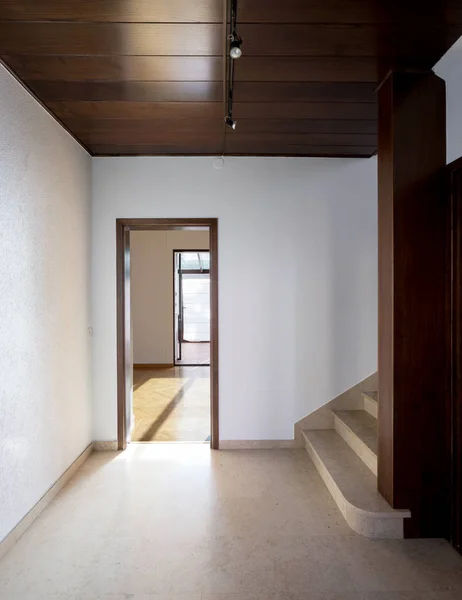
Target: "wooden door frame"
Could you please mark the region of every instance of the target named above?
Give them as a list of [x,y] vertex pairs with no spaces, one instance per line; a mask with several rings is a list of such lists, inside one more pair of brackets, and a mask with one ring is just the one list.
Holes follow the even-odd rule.
[[126,233],[132,231],[162,231],[191,230],[206,227],[209,231],[210,273],[211,329],[210,346],[211,440],[210,445],[212,449],[219,449],[219,425],[218,334],[218,219],[214,218],[195,219],[167,219],[143,218],[125,219],[116,219],[116,269],[117,285],[116,289],[117,321],[117,388],[118,450],[126,450],[126,384],[125,373],[127,360],[126,353],[126,338],[125,319],[127,306],[125,295],[125,266],[124,257],[126,249]]
[[455,184],[455,175],[460,175],[462,171],[462,157],[449,164],[446,169],[447,177],[447,187],[450,200],[451,223],[450,242],[450,318],[451,330],[450,334],[451,380],[447,417],[447,429],[448,451],[450,458],[450,528],[448,538],[458,552],[462,554],[462,477],[461,473],[462,463],[462,359],[462,212],[462,191],[459,184]]

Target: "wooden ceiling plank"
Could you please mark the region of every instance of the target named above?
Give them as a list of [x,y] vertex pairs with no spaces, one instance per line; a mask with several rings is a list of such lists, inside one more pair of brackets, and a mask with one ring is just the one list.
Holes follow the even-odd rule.
[[4,61],[14,70],[17,75],[26,80],[72,81],[222,81],[222,58],[209,56],[107,56],[73,56],[9,55],[3,57]]
[[236,119],[242,119],[246,118],[253,119],[257,118],[264,119],[278,119],[282,118],[305,119],[332,119],[377,120],[377,104],[371,103],[337,102],[333,103],[325,102],[236,102],[234,105],[234,115]]
[[104,118],[113,119],[170,119],[174,122],[177,118],[223,118],[222,102],[138,102],[116,101],[67,101],[63,102],[46,102],[51,111],[62,119],[74,118],[85,119],[100,119]]
[[[183,117],[180,112],[174,121],[170,118],[133,119],[85,118],[66,117],[62,119],[64,124],[78,135],[82,133],[106,133],[113,132],[115,128],[121,134],[126,132],[133,133],[140,131],[155,133],[159,131],[184,130],[191,130],[216,131],[217,127],[222,127],[222,117],[215,118],[207,116],[192,119],[186,111]],[[377,136],[377,121],[297,119],[240,119],[238,124],[239,128],[237,134],[281,133],[296,134],[304,133],[357,134],[367,134]]]
[[183,118],[180,114],[175,120],[168,118],[144,119],[98,119],[76,118],[64,118],[63,121],[72,131],[75,131],[78,136],[89,133],[94,134],[113,134],[115,130],[119,136],[126,134],[134,135],[140,132],[151,135],[166,132],[189,132],[193,133],[198,132],[215,132],[222,129],[223,122],[222,118],[198,118],[192,119],[186,114]]
[[[222,104],[218,102],[137,102],[115,101],[47,101],[47,107],[60,118],[93,118],[132,119],[179,118],[185,115],[191,118],[199,118],[207,116],[211,118],[222,118]],[[282,119],[290,117],[292,119],[353,120],[359,121],[363,120],[376,121],[377,117],[377,108],[376,104],[354,103],[234,103],[234,116],[238,119]]]
[[97,82],[64,82],[30,81],[29,85],[33,91],[45,101],[101,101],[158,102],[220,102],[222,98],[222,87],[221,82],[112,82],[101,83]]
[[[376,148],[358,147],[305,147],[302,152],[290,146],[275,147],[270,145],[259,147],[243,148],[238,151],[234,150],[226,155],[243,156],[290,156],[338,158],[349,157],[368,158],[376,152]],[[220,146],[207,145],[197,145],[193,148],[186,146],[152,146],[122,145],[93,145],[89,148],[94,156],[159,156],[172,155],[176,156],[201,155],[208,155],[215,156],[220,153]]]
[[118,132],[114,130],[110,132],[85,132],[77,135],[87,146],[98,145],[145,145],[174,146],[179,145],[194,148],[196,144],[218,144],[221,149],[222,141],[222,123],[221,121],[214,131],[208,130],[206,131],[198,129],[194,130],[186,130],[176,129],[153,132],[146,131],[128,132]]
[[457,0],[440,0],[436,2],[419,2],[417,12],[415,0],[403,0],[398,3],[392,1],[374,0],[283,0],[239,0],[238,9],[238,18],[240,23],[336,23],[349,24],[360,23],[365,24],[378,23],[382,24],[406,21],[408,22],[423,21],[450,23],[462,23],[462,8]]
[[[284,0],[238,0],[238,22],[243,23],[390,23],[404,20],[411,21],[440,21],[446,23],[462,23],[462,8],[457,0],[439,0],[439,2],[420,2],[416,12],[416,2],[412,0],[403,0],[399,3],[380,0]],[[135,0],[118,1],[110,0],[93,0],[89,1],[63,0],[0,0],[0,20],[40,21],[107,22],[210,22],[219,23],[222,19],[222,0]]]
[[236,131],[231,131],[227,133],[227,150],[228,144],[232,141],[235,145],[244,144],[254,144],[275,143],[292,144],[298,146],[308,145],[317,146],[321,146],[325,145],[330,146],[334,145],[341,146],[376,146],[378,137],[374,134],[352,134],[330,133],[261,133],[239,133]]
[[163,55],[180,56],[184,55],[205,56],[222,56],[222,29],[220,24],[177,24],[167,23],[163,24],[99,23],[38,23],[0,22],[0,55],[32,54],[65,56],[70,55]]
[[236,82],[234,88],[234,97],[236,102],[342,102],[375,103],[376,99],[375,91],[376,87],[375,83],[353,82],[294,82]]
[[128,0],[124,1],[100,0],[0,0],[0,20],[37,21],[107,22],[189,22],[222,23],[222,0],[156,0]]
[[423,65],[427,64],[432,66],[459,37],[461,27],[441,26],[433,22],[422,28],[411,28],[407,25],[357,25],[326,24],[320,25],[292,24],[240,24],[239,33],[243,40],[242,50],[244,56],[311,56],[386,57],[390,59],[417,62]]
[[273,57],[260,57],[248,56],[244,54],[240,60],[235,63],[235,81],[288,81],[292,82],[301,81],[352,82],[377,82],[379,77],[378,65],[376,57],[357,57],[353,60],[349,57],[283,57],[279,56]]

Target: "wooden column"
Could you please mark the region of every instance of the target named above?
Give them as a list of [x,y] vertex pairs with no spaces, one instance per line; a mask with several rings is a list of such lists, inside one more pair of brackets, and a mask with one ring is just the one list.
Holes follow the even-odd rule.
[[379,90],[378,212],[379,240],[379,449],[378,481],[379,490],[393,507],[411,510],[412,518],[405,522],[405,537],[442,537],[447,529],[448,495],[445,406],[449,379],[447,344],[448,321],[447,298],[448,201],[443,182],[443,172],[446,161],[445,83],[432,72],[396,72],[389,75]]

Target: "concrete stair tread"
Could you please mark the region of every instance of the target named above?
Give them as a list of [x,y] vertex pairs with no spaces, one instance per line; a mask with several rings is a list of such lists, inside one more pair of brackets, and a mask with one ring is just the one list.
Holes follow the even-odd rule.
[[391,518],[405,518],[411,515],[408,511],[394,510],[377,491],[377,480],[371,471],[340,436],[333,430],[304,430],[302,435],[317,455],[333,479],[341,494],[347,502],[358,510],[374,514],[378,519]]
[[377,420],[367,412],[364,410],[333,410],[334,413],[350,430],[354,434],[377,456]]

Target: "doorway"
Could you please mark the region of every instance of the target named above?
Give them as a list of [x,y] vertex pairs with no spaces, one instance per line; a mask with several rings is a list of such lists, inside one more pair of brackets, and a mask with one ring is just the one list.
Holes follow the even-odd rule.
[[[117,237],[117,337],[118,405],[118,448],[123,449],[132,441],[210,441],[211,448],[218,449],[218,298],[217,219],[188,219],[184,220],[154,219],[118,219],[116,223]],[[173,272],[171,252],[169,258],[170,285],[156,281],[156,293],[152,307],[153,314],[161,308],[160,292],[171,294],[170,309],[183,306],[182,322],[164,316],[172,326],[170,341],[161,343],[163,352],[174,341],[169,364],[152,362],[138,351],[134,343],[139,336],[140,326],[133,327],[134,317],[133,298],[137,288],[149,287],[146,282],[134,286],[139,276],[136,271],[134,240],[131,253],[131,235],[140,232],[163,232],[171,241],[177,232],[207,232],[209,243],[207,249],[197,251],[173,249]],[[177,346],[181,346],[184,355],[184,346],[189,343],[207,346],[209,350],[207,360],[177,364]],[[207,397],[208,423],[201,422],[193,415]],[[194,309],[200,318],[184,319],[188,308]],[[181,416],[186,414],[189,420],[186,433],[179,431],[186,421]],[[183,295],[183,303],[174,300],[176,290]],[[144,339],[159,341],[160,335],[145,336],[143,331]],[[180,273],[175,266],[179,261],[182,253]],[[183,279],[180,289],[176,280]],[[186,405],[192,406],[191,411],[186,411]],[[182,327],[181,338],[177,330]],[[145,268],[144,273],[152,274]],[[140,418],[146,421],[140,424]]]
[[174,366],[210,366],[210,250],[174,250],[173,257],[174,272]]

